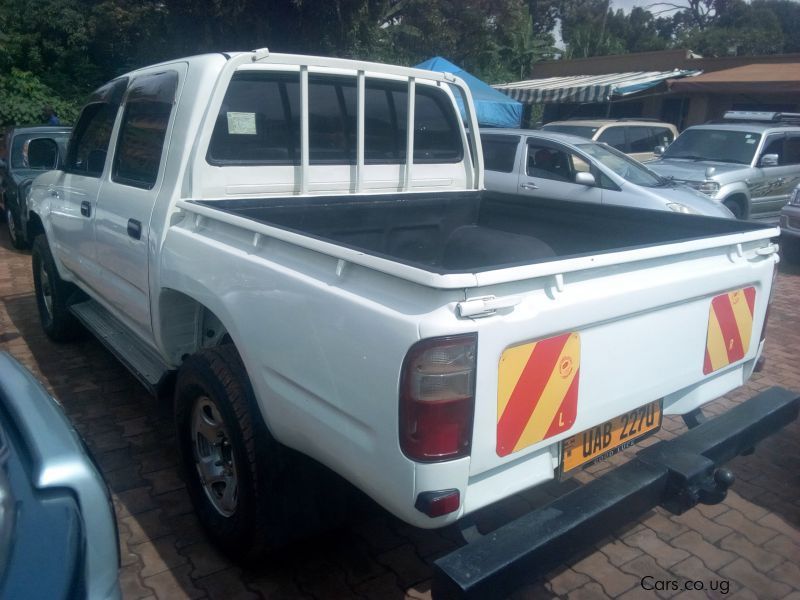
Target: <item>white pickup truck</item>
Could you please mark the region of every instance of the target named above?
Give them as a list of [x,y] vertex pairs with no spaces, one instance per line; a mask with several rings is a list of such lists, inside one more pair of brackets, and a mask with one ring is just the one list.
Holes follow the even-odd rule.
[[461,123],[455,95],[462,94],[471,131],[477,131],[471,97],[463,81],[446,74],[362,62],[256,52],[203,55],[136,70],[95,91],[80,116],[61,167],[36,179],[30,198],[36,297],[44,329],[53,340],[68,340],[82,321],[153,391],[169,384],[174,373],[177,429],[190,492],[202,522],[225,551],[248,560],[281,544],[307,526],[299,508],[331,503],[331,488],[311,491],[297,462],[326,465],[400,518],[421,528],[442,527],[521,490],[568,474],[658,429],[663,415],[688,413],[747,381],[762,351],[765,320],[778,254],[770,240],[779,229],[728,220],[607,206],[584,206],[577,212],[569,202],[528,204],[522,197],[484,192],[480,141]]

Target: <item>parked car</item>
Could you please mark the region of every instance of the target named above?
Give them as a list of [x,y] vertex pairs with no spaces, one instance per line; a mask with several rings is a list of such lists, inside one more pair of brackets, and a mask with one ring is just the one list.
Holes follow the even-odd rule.
[[[28,214],[26,199],[32,179],[46,170],[54,168],[58,165],[59,155],[63,157],[71,129],[67,127],[42,126],[12,127],[5,135],[5,158],[0,160],[0,195],[2,199],[3,211],[12,245],[19,250],[29,244],[26,233],[27,218]],[[46,153],[42,156],[29,157],[29,144],[31,140],[42,137],[53,139],[55,145],[39,145],[40,151]],[[37,167],[29,166],[32,158]]]
[[800,184],[793,191],[788,202],[782,209],[780,219],[781,231],[780,244],[783,251],[784,257],[793,262],[800,262]]
[[81,598],[116,599],[122,597],[118,580],[119,555],[116,522],[107,487],[81,439],[56,402],[27,370],[8,354],[0,352],[0,598]]
[[607,204],[731,218],[732,214],[723,206],[685,185],[670,181],[656,174],[640,163],[607,145],[571,135],[538,130],[491,129],[481,131],[481,139],[484,155],[486,189],[538,199],[557,199],[597,204]]
[[647,120],[625,119],[610,120],[606,119],[576,119],[565,121],[556,121],[545,124],[541,129],[545,131],[569,134],[604,143],[640,161],[653,159],[656,147],[665,147],[672,143],[678,134],[676,126],[670,123]]
[[762,219],[776,223],[781,209],[788,201],[789,195],[800,180],[800,122],[786,113],[730,111],[724,116],[727,122],[705,124],[688,128],[655,160],[646,165],[660,175],[688,184],[727,207],[740,219]]
[[[372,63],[257,51],[179,59],[127,73],[96,90],[81,113],[62,168],[37,177],[29,199],[37,231],[31,258],[36,301],[44,332],[64,343],[85,325],[150,389],[174,391],[177,440],[194,509],[213,540],[231,556],[253,562],[342,513],[336,488],[309,474],[306,465],[326,465],[407,523],[426,528],[445,527],[496,501],[580,468],[659,429],[663,414],[687,414],[747,381],[763,349],[766,316],[777,256],[777,227],[619,206],[582,206],[555,199],[541,203],[484,190],[480,136],[467,136],[455,97],[462,96],[471,131],[478,131],[469,87],[453,75]],[[725,492],[712,477],[713,466],[754,445],[748,430],[768,434],[760,419],[775,406],[755,397],[735,421],[715,426],[711,453],[702,444],[683,446],[681,477],[671,477],[658,456],[641,477],[602,480],[608,489],[597,497],[588,485],[575,511],[557,511],[558,527],[522,527],[526,542],[554,530],[592,544],[611,521],[596,518],[589,536],[577,535],[578,522],[606,508],[619,517],[636,514],[619,494],[636,495],[635,510],[645,510],[674,493],[685,500],[720,501]],[[514,569],[516,542],[483,554]],[[733,303],[738,309],[719,334],[714,307]],[[772,425],[789,420],[770,412]]]

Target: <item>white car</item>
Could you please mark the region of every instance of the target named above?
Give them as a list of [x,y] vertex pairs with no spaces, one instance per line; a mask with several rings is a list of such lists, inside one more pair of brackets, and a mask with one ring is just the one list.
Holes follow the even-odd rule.
[[732,213],[724,206],[688,186],[661,177],[640,163],[607,145],[572,135],[539,130],[485,129],[481,133],[486,172],[486,189],[536,199],[556,199],[595,204],[614,205],[732,218]]

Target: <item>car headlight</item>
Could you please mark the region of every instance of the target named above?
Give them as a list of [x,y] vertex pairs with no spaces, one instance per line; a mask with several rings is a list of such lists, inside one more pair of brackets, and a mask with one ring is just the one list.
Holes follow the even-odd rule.
[[800,206],[800,185],[793,190],[790,196],[789,205]]
[[699,214],[698,212],[686,205],[678,203],[671,202],[666,204],[669,209],[675,212],[686,214]]
[[720,188],[720,184],[715,181],[707,180],[699,183],[696,187],[697,190],[705,194],[710,196],[714,196],[718,192]]

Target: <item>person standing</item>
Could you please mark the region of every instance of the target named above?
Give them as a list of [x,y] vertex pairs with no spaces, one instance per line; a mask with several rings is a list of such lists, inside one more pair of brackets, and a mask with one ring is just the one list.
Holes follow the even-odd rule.
[[60,121],[54,110],[51,106],[47,106],[43,108],[42,114],[44,122],[50,125],[60,125]]

